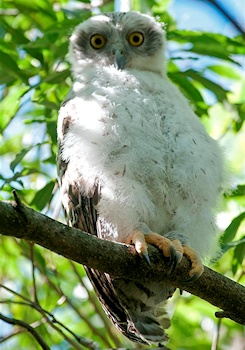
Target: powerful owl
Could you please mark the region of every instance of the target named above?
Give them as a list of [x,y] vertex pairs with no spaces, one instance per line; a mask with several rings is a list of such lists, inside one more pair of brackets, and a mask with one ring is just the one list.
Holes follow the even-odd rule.
[[[58,164],[59,180],[63,205],[70,225],[104,239],[134,245],[137,252],[149,262],[147,243],[157,246],[169,260],[172,267],[179,263],[184,254],[191,261],[190,278],[197,278],[203,271],[202,258],[208,255],[215,244],[216,231],[213,212],[221,189],[223,166],[222,156],[216,142],[208,136],[200,121],[176,86],[167,79],[164,54],[165,42],[163,26],[151,17],[133,12],[123,13],[108,13],[95,16],[77,26],[70,39],[69,54],[74,80],[72,88],[60,110],[58,124],[58,139],[59,143]],[[114,279],[107,275],[86,267],[89,277],[108,316],[120,331],[131,340],[147,344],[162,342],[167,339],[164,329],[170,325],[162,304],[174,293],[174,287],[165,281],[154,283],[138,283],[125,279]]]

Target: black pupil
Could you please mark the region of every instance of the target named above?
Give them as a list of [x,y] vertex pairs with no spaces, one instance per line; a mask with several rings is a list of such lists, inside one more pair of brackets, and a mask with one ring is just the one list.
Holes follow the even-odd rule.
[[99,46],[103,43],[102,42],[101,38],[96,38],[95,40],[95,44],[98,46]]
[[134,35],[133,38],[133,42],[138,43],[140,39],[138,35]]

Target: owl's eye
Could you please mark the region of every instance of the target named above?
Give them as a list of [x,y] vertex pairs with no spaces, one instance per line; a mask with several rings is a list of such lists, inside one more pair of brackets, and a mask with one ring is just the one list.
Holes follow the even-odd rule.
[[95,49],[100,49],[104,47],[106,43],[106,39],[105,36],[104,36],[100,34],[96,34],[91,37],[90,42],[91,46]]
[[142,33],[138,32],[134,32],[129,35],[128,40],[131,45],[135,47],[139,46],[143,43],[144,39],[144,37]]

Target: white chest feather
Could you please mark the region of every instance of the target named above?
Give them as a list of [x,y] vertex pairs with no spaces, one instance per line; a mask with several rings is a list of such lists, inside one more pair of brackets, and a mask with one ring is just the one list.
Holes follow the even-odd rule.
[[[98,178],[102,187],[101,200],[98,207],[99,213],[104,219],[117,229],[118,241],[124,241],[126,235],[144,221],[152,230],[164,234],[170,231],[181,231],[187,238],[194,236],[197,228],[208,237],[213,229],[212,209],[215,205],[221,180],[222,167],[220,154],[216,144],[208,135],[182,95],[167,79],[150,72],[136,71],[125,72],[106,67],[99,72],[87,71],[83,82],[75,82],[72,99],[61,110],[61,114],[68,115],[72,113],[73,123],[65,140],[62,155],[65,160],[74,162],[82,177],[92,185]],[[208,242],[202,248],[192,238],[192,245],[201,252],[207,249]]]

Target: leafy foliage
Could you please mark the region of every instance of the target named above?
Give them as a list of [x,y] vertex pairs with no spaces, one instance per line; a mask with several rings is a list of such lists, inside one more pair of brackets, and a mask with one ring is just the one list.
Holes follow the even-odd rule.
[[[12,199],[12,189],[17,189],[21,200],[28,205],[57,219],[64,220],[60,208],[56,178],[55,162],[57,149],[56,136],[56,123],[58,110],[71,85],[69,65],[66,59],[69,36],[76,25],[90,16],[92,8],[89,1],[77,2],[75,8],[70,8],[67,0],[54,1],[36,0],[6,0],[1,4],[0,31],[0,138],[0,177],[1,199]],[[245,251],[244,220],[244,170],[242,166],[244,159],[240,151],[244,147],[245,91],[238,58],[245,53],[244,43],[241,36],[231,38],[218,34],[178,30],[174,21],[167,12],[169,1],[160,1],[134,1],[134,9],[158,15],[161,21],[167,21],[168,54],[170,58],[168,66],[169,77],[184,93],[212,136],[220,139],[230,159],[233,172],[230,183],[231,191],[226,195],[219,219],[220,226],[225,230],[222,240],[222,254],[213,267],[217,270],[241,282],[244,278],[244,255]],[[1,311],[9,317],[24,321],[32,326],[52,349],[69,349],[96,348],[96,344],[102,347],[112,347],[133,346],[114,329],[105,316],[81,267],[38,247],[3,236],[0,247],[1,281],[0,297]],[[242,337],[242,327],[227,320],[218,325],[213,315],[215,311],[213,307],[189,295],[185,295],[180,299],[177,295],[170,303],[170,308],[176,307],[172,326],[169,331],[170,339],[169,347],[173,349],[210,349],[216,325],[220,331],[220,349],[226,345],[231,349],[235,338]],[[33,346],[33,335],[22,327],[14,328],[1,320],[0,348],[9,348],[39,349],[40,345]],[[104,1],[100,8],[102,12],[113,10],[113,1]]]

